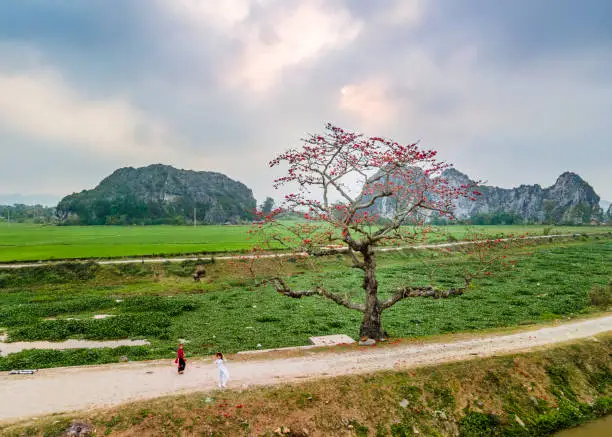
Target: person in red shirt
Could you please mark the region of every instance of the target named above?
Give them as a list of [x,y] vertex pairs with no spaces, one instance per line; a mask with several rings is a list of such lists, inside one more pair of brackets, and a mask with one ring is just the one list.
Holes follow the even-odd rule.
[[175,359],[175,363],[178,363],[178,374],[183,374],[186,364],[185,356],[184,351],[183,345],[181,342],[177,351],[177,358]]

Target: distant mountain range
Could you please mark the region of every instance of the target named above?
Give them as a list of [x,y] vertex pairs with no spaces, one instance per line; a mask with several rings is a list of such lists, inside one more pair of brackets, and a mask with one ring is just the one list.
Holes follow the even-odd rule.
[[156,164],[140,168],[127,167],[119,169],[103,180],[93,190],[86,190],[64,197],[57,206],[57,214],[62,223],[95,225],[108,224],[173,224],[192,223],[195,212],[197,222],[205,224],[223,223],[227,221],[235,222],[252,218],[256,203],[251,190],[243,184],[220,173],[177,169],[166,165]]
[[[208,224],[230,222],[234,223],[252,219],[256,203],[251,190],[246,186],[220,173],[183,170],[160,164],[139,168],[126,167],[116,170],[92,190],[86,190],[64,197],[57,206],[56,213],[60,223],[93,225],[110,224],[171,224],[192,223],[195,208],[197,223]],[[469,220],[476,224],[531,223],[582,224],[593,221],[612,221],[612,203],[600,199],[592,187],[577,174],[565,171],[551,187],[543,188],[539,185],[523,185],[510,189],[481,185],[477,189],[483,193],[476,201],[461,199],[457,202],[455,214],[459,220]],[[0,196],[0,204],[9,205],[15,203],[53,205],[57,198],[46,195],[23,196],[15,194]],[[465,174],[451,167],[442,174],[455,186],[475,183]],[[372,207],[384,217],[392,215],[394,208],[392,199],[383,199]]]
[[[589,184],[578,175],[570,172],[562,173],[551,187],[543,188],[539,185],[522,185],[518,187],[509,189],[483,185],[479,185],[478,190],[483,193],[474,201],[463,198],[456,202],[455,216],[461,220],[470,220],[476,224],[543,223],[566,224],[584,224],[593,221],[612,220],[612,213],[610,206],[605,212],[600,205],[600,198]],[[446,178],[452,186],[458,186],[475,183],[468,176],[455,169],[451,168],[443,172],[442,177]],[[395,208],[392,202],[381,202],[375,207],[382,216],[391,216]]]

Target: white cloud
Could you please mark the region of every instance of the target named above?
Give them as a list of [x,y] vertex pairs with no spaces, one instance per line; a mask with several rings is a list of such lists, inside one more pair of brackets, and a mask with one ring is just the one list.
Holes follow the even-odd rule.
[[406,25],[411,26],[419,23],[424,13],[426,0],[394,0],[392,7],[383,11],[379,17],[383,23],[394,25]]
[[137,157],[144,155],[149,159],[153,158],[162,159],[171,156],[169,130],[160,123],[152,120],[122,97],[110,97],[102,99],[92,98],[81,94],[66,83],[58,72],[48,68],[35,70],[27,73],[0,73],[0,130],[26,138],[43,141],[58,147],[65,147],[87,151],[107,156]]
[[225,31],[230,31],[237,25],[245,20],[249,15],[254,0],[158,0],[162,6],[194,26],[199,27],[210,27]]
[[[281,9],[273,13],[272,19],[268,21],[270,27],[253,26],[247,31],[243,40],[244,48],[231,77],[232,82],[243,85],[255,91],[264,91],[272,87],[285,70],[313,61],[325,53],[344,47],[358,36],[362,26],[347,9],[340,7],[334,8],[324,1],[301,1],[297,7],[287,10]],[[267,32],[267,38],[262,38],[262,28]]]
[[388,83],[382,79],[373,79],[358,83],[345,85],[340,91],[339,108],[356,116],[365,128],[375,128],[392,122],[396,118],[397,104],[390,92]]
[[[217,65],[220,81],[231,87],[243,87],[257,92],[266,91],[272,88],[286,71],[294,67],[307,65],[326,53],[344,47],[356,38],[362,29],[362,24],[340,3],[321,0],[301,0],[290,3],[278,0],[236,0],[215,2],[206,0],[158,0],[164,9],[176,15],[189,25],[195,37],[203,41],[211,38],[210,29],[217,29],[226,38],[219,42],[230,44],[224,52],[224,59],[219,59]],[[232,45],[238,43],[238,49]]]

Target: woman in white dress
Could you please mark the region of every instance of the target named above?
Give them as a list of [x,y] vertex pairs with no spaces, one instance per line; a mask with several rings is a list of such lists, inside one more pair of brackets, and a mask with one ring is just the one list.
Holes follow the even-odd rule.
[[219,377],[218,388],[227,388],[227,382],[229,378],[229,372],[225,365],[225,361],[222,353],[218,351],[215,355],[215,363],[217,364],[219,371]]

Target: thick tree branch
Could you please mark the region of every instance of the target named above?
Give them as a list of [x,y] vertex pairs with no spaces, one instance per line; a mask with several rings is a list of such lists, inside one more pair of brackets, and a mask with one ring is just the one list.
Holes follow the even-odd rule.
[[360,261],[357,257],[355,253],[351,248],[352,247],[348,247],[348,252],[352,259],[353,263],[352,267],[360,269],[365,271],[365,266],[364,262]]
[[312,290],[307,290],[293,291],[283,279],[279,277],[275,277],[264,281],[270,283],[275,287],[276,291],[288,297],[299,299],[305,297],[317,295],[325,297],[347,308],[363,312],[365,311],[365,306],[351,301],[347,297],[343,297],[337,294],[332,293],[321,287],[318,287]]
[[387,309],[389,308],[401,300],[406,298],[421,297],[430,297],[436,299],[443,298],[447,298],[464,294],[467,287],[454,289],[454,288],[447,290],[439,290],[431,287],[406,287],[401,289],[394,295],[381,303],[381,309]]
[[371,197],[368,202],[362,204],[360,203],[356,205],[353,207],[354,211],[353,216],[357,211],[362,209],[366,209],[374,205],[376,201],[377,200],[381,198],[388,197],[392,196],[392,192],[387,191],[383,191]]

